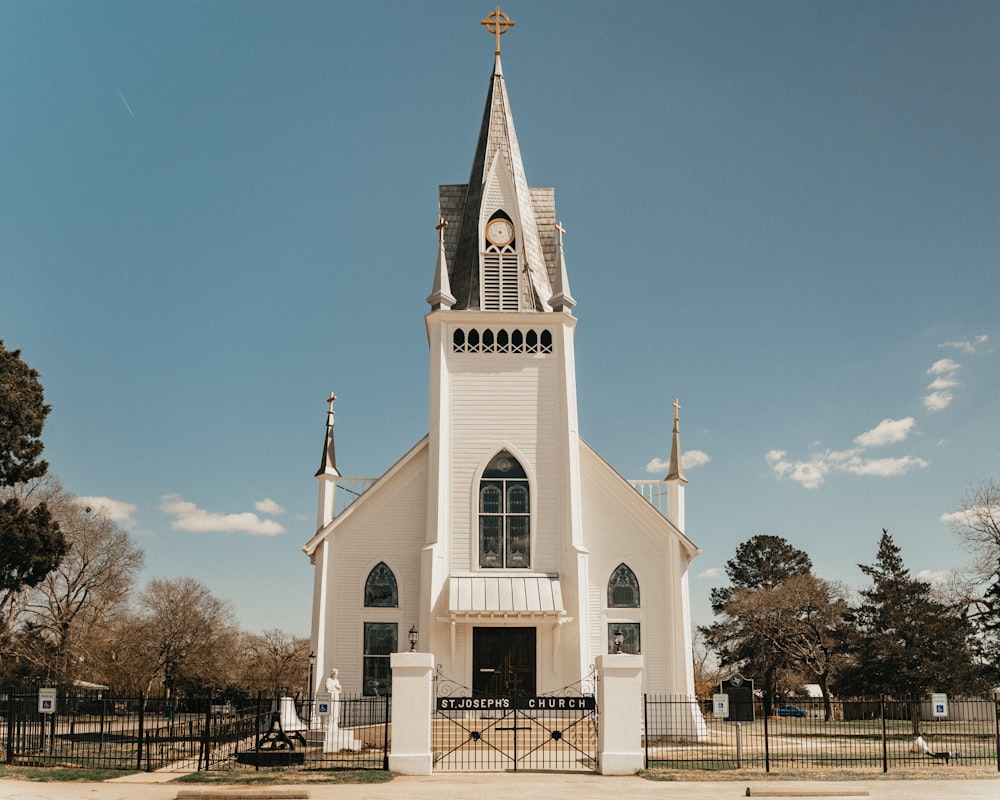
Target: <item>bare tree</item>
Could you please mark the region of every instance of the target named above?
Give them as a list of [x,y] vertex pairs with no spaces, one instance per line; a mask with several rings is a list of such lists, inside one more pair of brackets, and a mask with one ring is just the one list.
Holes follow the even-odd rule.
[[[31,632],[35,642],[31,650],[45,658],[47,663],[39,664],[49,677],[66,683],[84,675],[99,664],[100,634],[111,618],[124,612],[135,577],[142,565],[143,552],[133,545],[128,534],[106,515],[83,505],[51,476],[45,476],[33,488],[33,494],[48,506],[59,523],[67,541],[67,552],[61,562],[29,594],[22,616],[25,629]],[[48,647],[37,648],[38,639],[44,641]],[[24,657],[31,658],[31,652],[25,652]]]
[[285,692],[306,694],[308,690],[308,663],[309,639],[296,637],[277,629],[269,629],[260,634],[244,634],[242,654],[243,662],[237,679],[245,692],[259,692],[272,697]]
[[168,696],[178,692],[230,685],[237,659],[238,637],[234,613],[228,601],[215,597],[207,586],[191,578],[152,579],[138,597],[139,613],[121,622],[110,645],[114,670],[119,680],[141,681],[138,687],[149,693],[157,683],[162,685]]
[[986,480],[976,484],[970,485],[962,499],[948,518],[951,529],[963,545],[974,557],[973,569],[976,578],[983,584],[1000,575],[1000,484],[992,480]]

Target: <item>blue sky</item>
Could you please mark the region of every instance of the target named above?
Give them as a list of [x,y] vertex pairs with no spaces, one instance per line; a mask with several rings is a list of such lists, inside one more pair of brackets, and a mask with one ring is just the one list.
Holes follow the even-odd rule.
[[[517,24],[502,40],[504,69],[529,183],[555,187],[577,317],[577,367],[582,435],[627,478],[663,477],[675,395],[680,398],[682,441],[688,455],[687,526],[703,553],[690,572],[695,624],[711,622],[706,598],[738,544],[758,532],[779,535],[811,554],[818,574],[858,586],[886,526],[914,572],[938,578],[967,560],[943,522],[971,481],[1000,477],[1000,47],[1000,6],[992,2],[511,2],[503,6]],[[467,180],[492,62],[493,39],[478,25],[490,3],[8,2],[0,12],[0,337],[41,372],[52,411],[44,436],[50,468],[77,496],[110,498],[146,554],[145,577],[193,576],[233,603],[245,628],[308,633],[312,572],[299,547],[312,536],[327,394],[336,390],[338,465],[347,476],[377,477],[427,431],[427,354],[423,320],[436,257],[437,185]]]

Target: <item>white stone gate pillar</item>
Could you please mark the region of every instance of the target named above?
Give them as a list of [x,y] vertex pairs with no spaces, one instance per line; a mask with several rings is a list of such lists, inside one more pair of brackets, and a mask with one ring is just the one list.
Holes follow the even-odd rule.
[[644,757],[642,745],[642,679],[644,660],[641,655],[615,654],[597,656],[598,689],[597,696],[599,718],[598,733],[598,762],[600,774],[608,775],[628,775],[636,773],[644,767]]
[[433,689],[434,654],[417,652],[404,652],[390,654],[390,663],[392,671],[392,692],[391,749],[389,757],[389,771],[407,775],[432,775],[431,729]]

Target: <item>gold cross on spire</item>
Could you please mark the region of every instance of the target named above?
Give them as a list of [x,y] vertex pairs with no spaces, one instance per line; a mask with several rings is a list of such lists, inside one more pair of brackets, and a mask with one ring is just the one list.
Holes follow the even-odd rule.
[[558,236],[558,245],[561,249],[563,246],[563,236],[566,232],[566,229],[562,225],[560,220],[554,227],[557,232]]
[[331,391],[330,395],[327,401],[329,405],[328,415],[332,416],[334,412],[334,402],[336,398],[335,394]]
[[443,245],[444,241],[445,229],[447,227],[448,223],[443,217],[439,217],[439,224],[435,228],[439,233],[439,245]]
[[516,24],[511,20],[507,14],[503,13],[498,5],[493,13],[492,11],[485,19],[481,20],[481,25],[485,26],[490,34],[495,34],[496,40],[495,55],[500,56],[500,36],[508,31],[507,30]]
[[679,403],[679,399],[676,397],[673,403],[674,411],[674,419],[675,424],[679,419],[679,415],[678,413],[681,406]]

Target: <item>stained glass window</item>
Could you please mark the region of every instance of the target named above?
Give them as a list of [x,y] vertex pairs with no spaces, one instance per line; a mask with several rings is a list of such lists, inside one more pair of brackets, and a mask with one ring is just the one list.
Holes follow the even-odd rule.
[[639,584],[633,571],[622,562],[613,572],[608,584],[608,593],[607,604],[609,608],[640,608]]
[[364,606],[369,607],[398,607],[398,596],[397,583],[393,572],[384,562],[380,562],[369,573],[365,586]]
[[505,450],[497,454],[490,462],[484,471],[479,490],[479,568],[530,568],[531,557],[530,538],[530,492],[526,474],[519,462]]

